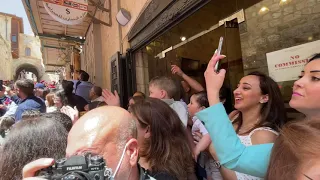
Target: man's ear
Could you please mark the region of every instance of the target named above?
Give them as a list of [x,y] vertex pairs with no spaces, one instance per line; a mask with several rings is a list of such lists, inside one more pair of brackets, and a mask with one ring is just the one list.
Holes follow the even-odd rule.
[[130,159],[129,161],[131,166],[135,166],[137,164],[139,155],[138,152],[138,143],[136,139],[130,139],[127,143],[126,153]]

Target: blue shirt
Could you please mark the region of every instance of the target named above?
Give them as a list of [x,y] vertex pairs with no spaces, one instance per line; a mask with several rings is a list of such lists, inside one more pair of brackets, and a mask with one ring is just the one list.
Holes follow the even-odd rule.
[[74,93],[79,96],[80,96],[86,100],[88,102],[90,102],[89,94],[91,89],[92,89],[93,86],[94,85],[89,82],[84,81],[80,81],[80,85],[79,83],[78,87],[77,84],[79,81],[75,80],[71,81],[74,83]]
[[25,99],[20,101],[18,105],[18,107],[15,116],[15,121],[17,122],[21,120],[23,112],[30,110],[37,110],[41,112],[41,113],[45,113],[46,111],[46,107],[45,102],[41,99],[35,96],[30,96]]

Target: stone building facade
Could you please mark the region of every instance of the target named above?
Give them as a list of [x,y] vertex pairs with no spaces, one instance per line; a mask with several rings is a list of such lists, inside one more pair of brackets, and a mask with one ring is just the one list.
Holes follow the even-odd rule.
[[[222,63],[229,68],[228,80],[234,88],[241,77],[249,72],[257,70],[268,73],[266,54],[267,53],[302,44],[320,39],[318,31],[320,22],[320,0],[175,0],[141,0],[137,1],[127,0],[104,0],[104,9],[110,9],[110,12],[97,11],[95,17],[100,20],[110,24],[105,25],[93,20],[86,31],[84,44],[82,46],[81,69],[86,70],[91,76],[90,81],[104,88],[112,89],[117,83],[126,88],[133,87],[135,91],[148,92],[148,81],[156,75],[171,75],[170,68],[171,64],[182,65],[182,59],[194,60],[199,62],[199,72],[194,75],[196,79],[203,83],[203,72],[218,42],[220,36],[228,35],[223,51],[228,57]],[[131,18],[127,25],[121,26],[116,19],[117,14],[121,8],[130,12]],[[237,23],[235,27],[224,27],[222,22]],[[280,82],[279,85],[286,87],[292,86],[292,82]],[[240,12],[241,16],[237,17],[240,22],[233,21],[233,14]],[[187,36],[187,41],[181,43],[181,36]],[[165,51],[164,55],[160,55]]]
[[[111,88],[110,71],[111,71],[110,64],[110,60],[112,56],[118,52],[125,53],[126,49],[130,48],[128,40],[128,33],[131,29],[137,19],[146,7],[152,0],[141,0],[137,1],[125,0],[118,1],[118,3],[115,1],[111,1],[111,7],[109,7],[109,1],[105,0],[104,7],[108,9],[111,8],[111,12],[110,17],[98,11],[97,16],[103,21],[107,22],[111,22],[111,26],[100,25],[98,24],[92,23],[88,31],[81,60],[81,68],[88,71],[91,77],[91,81],[96,84],[106,88]],[[127,25],[123,26],[117,23],[116,16],[121,8],[123,8],[130,12],[131,19]],[[108,18],[111,17],[111,20]]]
[[[258,70],[268,74],[268,68],[266,54],[267,53],[307,43],[312,41],[320,39],[320,35],[319,31],[320,25],[320,1],[314,0],[293,0],[286,4],[279,5],[279,1],[273,0],[264,0],[245,10],[245,15],[246,21],[240,25],[241,49],[242,49],[243,63],[245,74],[251,71]],[[293,82],[289,81],[290,82],[280,82],[282,89],[287,101],[291,98],[291,89]],[[263,14],[259,14],[259,10],[264,6],[269,10]]]
[[0,79],[3,80],[11,80],[13,75],[12,74],[12,63],[11,44],[11,17],[3,14],[0,14]]
[[[181,61],[177,58],[182,56],[199,61],[204,67],[209,60],[213,50],[218,43],[215,36],[222,36],[221,31],[216,26],[216,35],[205,32],[225,18],[229,17],[233,14],[243,10],[244,14],[244,19],[239,24],[239,28],[238,32],[228,32],[228,41],[224,49],[227,49],[228,62],[230,73],[229,78],[232,84],[236,84],[240,77],[253,71],[260,71],[268,74],[268,67],[266,54],[272,52],[318,40],[320,39],[320,35],[318,31],[320,24],[320,1],[316,0],[250,0],[246,1],[238,0],[229,0],[203,1],[203,5],[191,13],[187,13],[181,17],[175,18],[184,13],[184,9],[188,9],[190,3],[197,4],[190,0],[188,1],[178,1],[167,7],[159,14],[157,18],[152,19],[152,12],[157,11],[164,2],[153,1],[142,14],[151,14],[148,23],[148,18],[140,18],[137,24],[143,27],[133,27],[133,31],[137,28],[143,29],[130,39],[130,43],[132,47],[138,46],[136,53],[136,81],[137,89],[147,93],[148,82],[150,78],[156,75],[171,75],[170,68],[171,63],[181,65]],[[279,82],[286,101],[290,99],[293,81]],[[180,48],[174,49],[180,42],[178,41],[183,34],[188,38],[202,33],[202,35],[183,44]],[[172,46],[173,50],[168,51],[165,58],[154,58],[155,56]],[[161,27],[171,23],[175,24],[157,33]],[[232,69],[232,65],[241,63],[241,68],[238,64],[236,68]],[[194,78],[204,75],[201,73]],[[138,45],[142,42],[147,45]],[[233,43],[232,39],[237,39]],[[234,75],[239,78],[233,78]],[[173,21],[180,18],[181,20]]]
[[19,45],[19,58],[13,60],[12,71],[14,73],[15,78],[18,78],[16,77],[22,70],[26,70],[33,73],[34,74],[38,77],[38,80],[42,80],[41,79],[45,73],[45,69],[43,64],[42,61],[42,57],[41,46],[39,38],[29,35],[23,34],[19,34],[19,40],[20,38]]
[[12,61],[11,48],[10,41],[8,41],[5,39],[0,35],[0,79],[3,80],[11,80],[12,78]]

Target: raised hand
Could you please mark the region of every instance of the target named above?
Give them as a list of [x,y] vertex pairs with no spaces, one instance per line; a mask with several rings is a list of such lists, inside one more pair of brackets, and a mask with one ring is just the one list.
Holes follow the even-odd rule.
[[172,74],[178,74],[176,75],[181,76],[185,73],[181,70],[181,68],[176,65],[171,65],[171,70]]
[[75,123],[79,118],[79,112],[77,108],[78,107],[71,108],[73,107],[67,106],[63,106],[60,110],[60,112],[65,114],[69,116],[71,119],[73,123],[74,125]]
[[118,91],[114,91],[114,94],[110,91],[106,89],[104,89],[102,94],[105,102],[107,105],[114,106],[120,106],[120,98],[117,92]]
[[208,98],[210,105],[212,105],[216,104],[220,102],[219,96],[219,92],[224,82],[226,71],[227,70],[222,69],[218,72],[215,71],[215,66],[218,61],[225,58],[227,56],[214,54],[211,59],[204,74],[205,79],[207,88]]

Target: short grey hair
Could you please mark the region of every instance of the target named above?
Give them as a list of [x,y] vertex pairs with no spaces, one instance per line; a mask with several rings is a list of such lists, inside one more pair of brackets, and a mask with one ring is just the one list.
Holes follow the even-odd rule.
[[130,118],[127,127],[119,127],[118,131],[117,142],[117,148],[118,152],[122,152],[129,138],[137,138],[137,128],[135,120],[132,118]]

